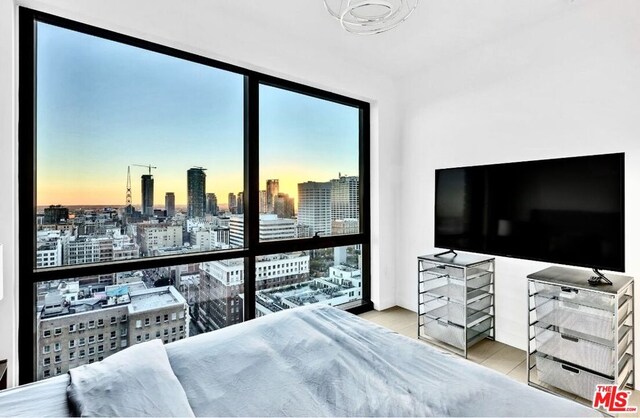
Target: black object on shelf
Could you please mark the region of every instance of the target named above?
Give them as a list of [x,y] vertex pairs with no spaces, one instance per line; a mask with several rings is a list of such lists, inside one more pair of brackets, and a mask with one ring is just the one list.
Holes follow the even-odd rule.
[[452,249],[450,249],[450,250],[436,254],[435,253],[434,257],[440,257],[449,254],[453,254],[453,257],[456,257],[458,254]]
[[595,276],[591,276],[588,280],[588,283],[593,286],[602,285],[613,285],[613,284],[605,275],[598,271],[598,269],[593,269],[593,274],[594,272]]

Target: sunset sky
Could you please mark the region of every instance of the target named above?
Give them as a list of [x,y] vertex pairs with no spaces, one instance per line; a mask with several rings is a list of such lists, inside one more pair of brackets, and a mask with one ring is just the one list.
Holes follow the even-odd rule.
[[[177,206],[186,204],[186,171],[195,165],[207,168],[206,191],[216,193],[219,203],[226,204],[228,192],[238,193],[243,187],[243,76],[198,64],[45,24],[37,24],[37,205],[104,205],[123,206],[125,202],[127,166],[134,164],[153,164],[155,208],[164,208],[164,192],[175,192]],[[358,175],[358,109],[266,86],[260,86],[261,189],[265,188],[266,178],[280,179],[280,190],[297,198],[297,183],[310,180],[325,181],[337,177],[339,172],[350,175]],[[133,204],[140,207],[140,176],[148,172],[147,168],[131,166]]]

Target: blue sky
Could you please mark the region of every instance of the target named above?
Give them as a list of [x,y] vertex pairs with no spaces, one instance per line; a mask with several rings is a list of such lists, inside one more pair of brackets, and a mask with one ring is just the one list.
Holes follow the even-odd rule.
[[[159,167],[153,171],[155,181],[155,207],[163,207],[165,191],[175,192],[177,205],[186,202],[186,171],[193,166],[207,167],[207,192],[216,192],[220,203],[226,203],[228,193],[241,191],[243,180],[243,76],[233,73],[45,24],[37,23],[37,167],[38,205],[53,204],[124,204],[127,166],[131,164],[149,164]],[[358,109],[266,86],[260,86],[261,184],[268,178],[280,178],[281,191],[296,195],[296,183],[309,180],[324,181],[337,177],[338,172],[356,175],[358,164]],[[140,175],[146,173],[144,168],[132,166],[133,203],[140,202]]]

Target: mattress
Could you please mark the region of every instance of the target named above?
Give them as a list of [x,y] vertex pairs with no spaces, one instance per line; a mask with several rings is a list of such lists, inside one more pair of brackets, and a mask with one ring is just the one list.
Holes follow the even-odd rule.
[[[501,374],[451,354],[444,353],[422,342],[405,337],[353,315],[328,306],[310,306],[276,313],[217,331],[193,337],[164,346],[172,370],[183,389],[194,414],[198,416],[598,416],[597,411],[517,382]],[[0,415],[43,415],[43,411],[60,416],[68,414],[63,406],[66,401],[66,376],[4,392],[0,398]],[[144,411],[144,402],[154,402],[148,394],[141,394],[139,407]],[[147,375],[144,364],[132,364],[141,376]],[[109,357],[128,355],[126,350]]]
[[67,401],[66,390],[69,383],[69,375],[61,375],[38,382],[21,386],[16,388],[0,392],[0,416],[4,416],[57,417],[62,417],[69,416],[69,410]]

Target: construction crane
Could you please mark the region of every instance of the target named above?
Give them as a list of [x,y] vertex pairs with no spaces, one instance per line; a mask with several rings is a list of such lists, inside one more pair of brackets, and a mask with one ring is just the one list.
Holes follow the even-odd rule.
[[153,169],[157,169],[157,167],[149,165],[131,164],[132,166],[143,167],[148,168],[149,172],[149,175],[151,175],[151,170]]
[[130,207],[132,205],[131,188],[130,168],[128,165],[127,170],[127,177],[126,196],[126,207]]

